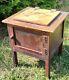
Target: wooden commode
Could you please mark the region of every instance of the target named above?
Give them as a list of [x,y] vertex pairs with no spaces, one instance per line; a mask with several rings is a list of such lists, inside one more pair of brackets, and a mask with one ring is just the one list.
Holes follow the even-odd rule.
[[23,52],[25,54],[38,58],[41,60],[45,61],[45,66],[47,78],[48,76],[50,79],[50,63],[52,56],[53,56],[55,51],[58,50],[59,50],[59,53],[57,54],[61,54],[62,50],[63,37],[64,25],[64,21],[67,15],[67,13],[65,12],[58,11],[51,9],[53,10],[48,10],[44,9],[36,8],[29,7],[29,8],[24,9],[13,15],[2,21],[3,23],[7,23],[7,25],[10,41],[10,45],[12,49],[13,53],[13,62],[16,67],[18,63],[17,56],[17,52]]

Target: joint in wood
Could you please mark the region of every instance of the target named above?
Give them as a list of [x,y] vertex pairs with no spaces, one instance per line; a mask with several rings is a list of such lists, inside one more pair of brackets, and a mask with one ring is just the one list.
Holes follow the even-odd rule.
[[10,36],[10,39],[13,39],[14,37],[15,36]]

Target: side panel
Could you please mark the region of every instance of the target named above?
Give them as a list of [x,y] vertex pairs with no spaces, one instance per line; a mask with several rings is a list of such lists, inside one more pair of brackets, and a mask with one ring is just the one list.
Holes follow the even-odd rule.
[[62,42],[63,41],[62,38],[62,24],[60,24],[58,28],[54,31],[55,32],[51,34],[50,39],[50,50],[52,56],[53,54],[58,48]]

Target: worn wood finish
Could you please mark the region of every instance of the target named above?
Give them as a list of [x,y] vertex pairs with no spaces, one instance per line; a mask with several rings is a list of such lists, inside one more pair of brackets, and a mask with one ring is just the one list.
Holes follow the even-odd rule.
[[13,18],[18,21],[26,22],[38,24],[45,25],[49,25],[60,13],[60,11],[52,10],[43,9],[37,8],[39,9],[34,8],[30,8],[24,11],[18,15],[17,15]]
[[62,27],[63,29],[62,24],[60,24],[56,30],[50,35],[50,47],[51,57],[55,51],[56,50],[57,50],[60,45],[63,41],[62,34]]
[[[23,28],[26,28],[32,30],[30,29],[35,30],[45,32],[54,32],[57,27],[61,24],[68,14],[69,13],[64,12],[60,12],[62,13],[58,16],[60,17],[56,17],[58,18],[56,19],[48,26],[39,25],[25,22],[17,21],[13,19],[15,15],[16,15],[22,12],[23,10],[19,12],[4,20],[1,22],[13,25],[16,25],[13,27],[18,27],[19,26]],[[35,27],[34,28],[34,26],[35,26]]]
[[[41,50],[43,46],[42,43],[42,36],[40,35],[36,35],[32,33],[28,33],[24,31],[23,33],[23,31],[15,30],[16,40],[16,44],[20,45],[21,46],[26,47],[30,49],[34,49],[34,50],[42,52],[41,51],[43,50]],[[33,47],[32,48],[32,46],[33,46]]]
[[20,13],[24,11],[23,10],[19,12],[6,19],[1,22],[3,22],[8,24],[8,30],[10,41],[10,45],[12,49],[13,53],[13,62],[16,66],[18,64],[17,55],[16,51],[17,52],[24,52],[24,54],[38,58],[46,62],[45,63],[46,74],[48,77],[49,79],[50,77],[50,65],[51,59],[53,56],[55,51],[57,50],[59,51],[59,55],[62,51],[63,36],[64,26],[64,21],[67,15],[67,13],[65,12],[61,12],[61,13],[52,23],[47,26],[48,25],[39,25],[31,23],[28,23],[24,21],[24,23],[22,20],[22,22],[14,20],[14,17]]
[[18,65],[17,52],[13,50],[13,48],[16,44],[15,39],[14,28],[13,29],[12,25],[7,25],[9,37],[10,43],[10,47],[11,45],[12,51],[13,61],[13,65],[16,66]]
[[[62,53],[63,45],[63,41],[62,41],[59,47],[58,51],[58,55],[60,55]],[[63,20],[62,25],[61,36],[63,40],[64,27],[64,22]]]

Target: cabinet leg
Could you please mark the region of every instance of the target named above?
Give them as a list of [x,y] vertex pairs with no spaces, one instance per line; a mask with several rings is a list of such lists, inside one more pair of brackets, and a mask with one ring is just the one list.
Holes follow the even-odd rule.
[[45,66],[46,74],[49,79],[50,80],[50,60],[46,60],[45,62]]
[[63,46],[63,42],[62,42],[58,49],[58,61],[57,66],[57,70],[59,73],[60,76],[61,64],[61,60],[60,60],[62,52]]
[[18,64],[17,53],[18,52],[13,51],[13,55],[12,53],[13,59],[13,65],[16,67]]
[[59,47],[58,51],[58,55],[62,54],[63,44],[62,42],[61,45]]

